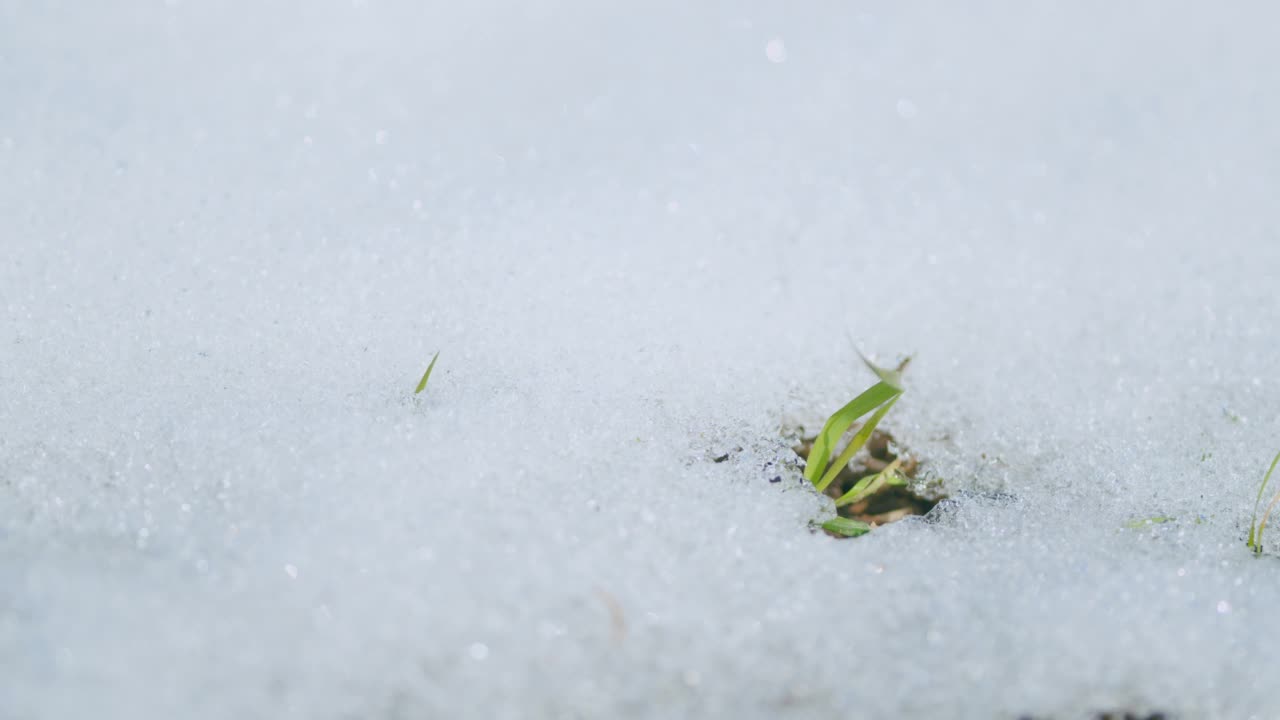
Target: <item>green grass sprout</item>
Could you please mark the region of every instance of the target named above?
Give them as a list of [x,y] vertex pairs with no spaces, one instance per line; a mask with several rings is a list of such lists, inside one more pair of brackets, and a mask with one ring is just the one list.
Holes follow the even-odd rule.
[[[895,369],[880,368],[855,349],[859,356],[880,381],[862,393],[831,415],[812,444],[805,469],[804,476],[813,483],[819,492],[824,492],[841,470],[865,444],[881,420],[903,392],[901,374],[911,360],[909,356]],[[869,413],[874,413],[859,429],[835,463],[830,463],[832,451],[839,440],[854,423]]]
[[825,491],[830,484],[866,443],[878,424],[901,396],[900,392],[878,408],[872,416],[860,427],[836,461],[831,464],[819,482],[814,485],[820,493]]
[[903,459],[899,457],[878,473],[861,479],[847,492],[835,500],[836,507],[842,507],[859,501],[876,493],[888,484],[905,484],[896,473]]
[[[901,375],[911,358],[906,359],[895,369],[882,368],[869,361],[855,346],[855,351],[870,370],[879,378],[877,382],[831,415],[810,445],[804,475],[820,493],[824,493],[870,439],[877,427],[904,392]],[[862,478],[834,502],[837,508],[854,503],[879,491],[887,485],[904,485],[907,481],[897,472],[902,462],[899,457],[876,474]],[[834,536],[855,537],[868,533],[873,527],[866,522],[843,516],[838,516],[820,524],[823,529]],[[830,458],[838,443],[854,424],[866,417],[834,462]]]
[[430,363],[426,370],[422,376],[414,391],[415,395],[420,394],[426,387],[430,376],[436,364],[440,353],[437,351],[430,362]]
[[[901,394],[901,389],[880,381],[856,397],[829,417],[821,431],[814,440],[807,460],[804,475],[821,493],[835,476],[826,474],[832,451],[838,441],[857,420],[881,407]],[[864,429],[871,424],[866,423]]]
[[826,531],[846,537],[856,537],[870,532],[871,526],[864,522],[844,517],[837,517],[822,523],[821,527]]
[[1277,453],[1264,477],[1257,496],[1246,546],[1258,554],[1262,553],[1262,535],[1270,515],[1280,501],[1280,493],[1276,494],[1265,510],[1261,522],[1257,521],[1258,508],[1272,475],[1280,461],[1280,453]]

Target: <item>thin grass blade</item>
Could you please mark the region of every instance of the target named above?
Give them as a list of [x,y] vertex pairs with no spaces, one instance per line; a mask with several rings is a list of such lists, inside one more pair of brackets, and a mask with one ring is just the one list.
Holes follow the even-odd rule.
[[841,496],[835,502],[837,508],[849,504],[848,498],[855,497],[866,490],[877,477],[873,475],[862,478],[847,492]]
[[1272,474],[1280,461],[1280,453],[1277,453],[1268,470],[1261,485],[1256,499],[1247,542],[1247,547],[1254,549],[1256,553],[1261,551],[1261,528],[1257,527],[1257,535],[1255,543],[1255,528],[1257,521],[1257,514],[1259,505]]
[[438,350],[433,357],[416,388],[414,394],[416,395],[422,392],[426,387],[430,376],[438,358],[440,353]]
[[805,469],[804,476],[816,485],[825,472],[833,447],[838,440],[856,420],[871,412],[902,391],[883,381],[872,386],[831,415],[821,431],[813,442]]
[[1262,535],[1270,516],[1280,502],[1280,492],[1278,492],[1267,507],[1257,529],[1256,543],[1253,547],[1254,552],[1260,554],[1263,548],[1262,543]]
[[[1262,535],[1270,516],[1278,504],[1280,504],[1280,492],[1278,492],[1268,505],[1257,527],[1256,538],[1251,530],[1250,536],[1251,548],[1255,553],[1260,554],[1263,548],[1262,543]],[[1268,482],[1280,458],[1279,453],[1264,477],[1263,484],[1264,489]]]
[[822,478],[816,485],[817,492],[823,492],[838,475],[854,456],[867,442],[878,424],[901,396],[901,391],[879,407],[873,415],[860,427],[836,461],[829,466]]
[[840,507],[854,503],[879,491],[895,474],[901,463],[901,458],[895,460],[883,470],[875,475],[862,479],[851,489],[835,501],[836,507]]
[[863,490],[857,493],[851,491],[837,500],[836,505],[837,508],[856,503],[879,492],[886,483],[886,476],[879,474],[871,478],[872,482]]

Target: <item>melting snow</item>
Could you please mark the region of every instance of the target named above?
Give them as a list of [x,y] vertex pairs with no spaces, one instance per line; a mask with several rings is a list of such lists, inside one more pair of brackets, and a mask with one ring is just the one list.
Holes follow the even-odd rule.
[[[1102,710],[1162,711],[1188,718],[1280,717],[1270,669],[1280,664],[1280,565],[1242,545],[1257,481],[1280,442],[1280,327],[1276,9],[1207,3],[854,9],[848,4],[688,4],[324,2],[120,3],[17,4],[0,17],[0,718],[792,717],[1085,717]],[[913,352],[907,393],[886,422],[953,495],[932,514],[841,543],[807,529],[826,506],[803,485],[778,428],[816,422],[870,382],[844,336],[883,360]],[[409,395],[435,350],[441,359],[423,396]]]

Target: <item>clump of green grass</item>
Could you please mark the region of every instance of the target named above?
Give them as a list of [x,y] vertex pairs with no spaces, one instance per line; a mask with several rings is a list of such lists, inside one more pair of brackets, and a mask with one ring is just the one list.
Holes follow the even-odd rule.
[[414,396],[422,393],[425,389],[440,353],[437,351],[430,362],[426,370],[422,376],[414,391]]
[[[909,357],[894,371],[876,366],[863,356],[862,361],[881,379],[830,416],[813,442],[803,475],[811,482],[819,493],[825,492],[842,470],[865,445],[878,425],[903,393],[901,374],[909,362]],[[899,460],[875,475],[864,478],[835,501],[837,508],[860,501],[890,484],[906,484],[897,472]],[[852,537],[864,534],[872,529],[869,524],[851,518],[837,517],[822,524],[823,529],[835,534]],[[868,415],[839,456],[832,463],[831,455],[840,440],[855,422]]]
[[1267,506],[1260,522],[1258,520],[1258,509],[1272,475],[1280,461],[1280,453],[1277,453],[1265,475],[1258,492],[1246,546],[1257,554],[1261,554],[1263,548],[1262,543],[1262,535],[1271,514],[1280,502],[1280,491],[1276,494]]

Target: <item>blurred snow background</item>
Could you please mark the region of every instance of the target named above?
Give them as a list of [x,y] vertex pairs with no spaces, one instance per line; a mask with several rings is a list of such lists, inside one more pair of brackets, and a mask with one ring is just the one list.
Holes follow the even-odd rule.
[[[1257,482],[1280,441],[1278,114],[1274,6],[1264,3],[765,3],[62,1],[0,4],[0,718],[832,717],[1084,717],[1101,710],[1165,711],[1184,718],[1280,718],[1270,670],[1280,665],[1280,565],[1250,558],[1242,543]],[[791,469],[778,484],[783,422],[815,423],[870,382],[845,337],[884,361],[914,352],[907,393],[888,423],[958,498],[932,522],[904,521],[856,542],[835,542],[806,528],[824,509]],[[425,397],[407,397],[433,351],[443,352]],[[1135,531],[1126,522],[1158,514],[1178,521]]]

